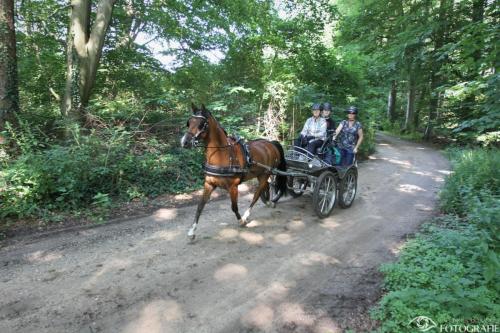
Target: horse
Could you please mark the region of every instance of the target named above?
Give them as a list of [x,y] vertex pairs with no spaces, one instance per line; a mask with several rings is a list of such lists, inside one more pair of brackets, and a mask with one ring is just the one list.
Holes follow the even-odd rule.
[[[228,190],[231,201],[231,207],[241,227],[245,227],[252,209],[259,197],[268,205],[274,206],[281,196],[286,193],[286,176],[277,174],[275,181],[276,195],[271,199],[268,180],[272,174],[272,169],[276,168],[282,171],[286,171],[286,163],[282,146],[279,142],[262,139],[249,141],[245,144],[240,144],[237,139],[229,137],[226,132],[215,118],[203,105],[199,108],[192,104],[192,114],[187,122],[187,130],[181,139],[181,147],[186,148],[192,148],[204,143],[205,153],[205,162],[204,166],[205,176],[202,196],[196,211],[194,222],[188,232],[188,237],[193,241],[195,237],[195,233],[201,213],[212,192],[218,187]],[[258,185],[250,205],[242,217],[238,212],[238,185],[253,178],[257,178]]]

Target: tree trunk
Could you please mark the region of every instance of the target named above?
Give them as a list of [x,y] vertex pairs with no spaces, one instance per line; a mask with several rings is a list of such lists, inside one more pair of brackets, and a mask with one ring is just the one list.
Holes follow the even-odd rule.
[[[432,65],[430,84],[430,90],[429,113],[428,120],[424,135],[424,140],[430,140],[433,133],[434,124],[437,116],[439,100],[439,95],[437,88],[441,86],[442,82],[442,78],[439,72],[443,63],[447,59],[437,59]],[[434,52],[438,52],[442,47],[446,41],[447,23],[447,11],[450,16],[453,15],[451,6],[450,5],[450,0],[440,0],[438,19],[439,24],[433,36],[434,42]]]
[[0,0],[0,130],[3,129],[5,121],[11,119],[15,113],[19,111],[19,99],[17,73],[16,41],[14,19],[14,0]]
[[415,79],[414,75],[410,70],[408,81],[407,104],[405,115],[405,121],[403,129],[405,131],[410,131],[412,128],[414,116],[415,106]]
[[115,0],[100,0],[95,19],[91,29],[90,24],[91,4],[91,0],[72,0],[70,22],[68,30],[67,47],[67,58],[66,81],[65,93],[62,105],[62,114],[80,121],[86,118],[85,109],[88,103],[95,80],[104,42],[106,31],[109,25]]
[[396,107],[397,87],[397,82],[398,81],[394,80],[391,83],[391,88],[388,99],[387,117],[391,123],[394,123],[395,119]]
[[418,129],[420,125],[420,114],[422,109],[424,105],[425,97],[427,93],[427,85],[424,85],[423,87],[417,96],[416,100],[416,105],[415,114],[413,120],[413,128],[417,130],[419,130]]

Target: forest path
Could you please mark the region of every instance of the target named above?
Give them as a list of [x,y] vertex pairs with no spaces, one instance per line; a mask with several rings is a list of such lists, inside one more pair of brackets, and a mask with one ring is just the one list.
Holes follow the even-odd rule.
[[[369,318],[367,310],[381,295],[381,276],[378,270],[380,264],[393,260],[406,235],[415,232],[421,222],[435,213],[436,195],[449,171],[449,163],[439,152],[429,147],[377,134],[377,152],[359,166],[358,195],[350,209],[336,208],[329,218],[322,220],[316,218],[309,194],[297,199],[287,198],[279,202],[275,209],[268,208],[259,202],[251,214],[252,222],[244,229],[239,229],[228,199],[209,202],[203,212],[195,244],[189,244],[186,234],[194,216],[195,206],[159,210],[151,216],[119,223],[58,233],[42,237],[26,237],[9,242],[0,251],[0,332],[229,332],[340,332],[350,327],[358,331],[369,330],[374,324]],[[249,204],[250,194],[240,198],[240,211],[244,211]]]

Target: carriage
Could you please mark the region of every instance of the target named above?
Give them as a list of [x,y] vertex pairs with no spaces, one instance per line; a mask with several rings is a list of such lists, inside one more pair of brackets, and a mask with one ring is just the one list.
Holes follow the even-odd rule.
[[347,208],[351,206],[356,195],[357,189],[357,179],[358,175],[356,158],[353,164],[347,167],[343,167],[326,163],[323,158],[325,153],[325,145],[319,149],[317,154],[315,155],[302,148],[294,146],[289,146],[285,151],[285,156],[287,167],[287,171],[281,171],[276,169],[272,169],[273,176],[270,177],[269,193],[263,193],[261,197],[264,202],[267,202],[276,192],[274,184],[274,179],[276,175],[282,175],[287,177],[287,185],[288,193],[294,198],[300,197],[305,193],[312,193],[313,207],[318,217],[323,218],[328,217],[332,212],[338,200],[340,208]]
[[[192,103],[192,113],[187,122],[187,130],[181,139],[181,146],[185,148],[191,148],[199,146],[200,141],[204,143],[206,160],[204,164],[205,178],[203,193],[197,208],[193,224],[188,232],[188,236],[191,240],[195,240],[195,234],[201,213],[213,190],[218,187],[224,188],[230,193],[231,207],[241,227],[248,225],[251,210],[260,197],[267,205],[274,205],[284,192],[288,192],[294,197],[298,197],[307,192],[312,192],[314,209],[318,216],[322,218],[329,216],[334,208],[338,198],[340,206],[344,208],[351,206],[357,192],[357,162],[346,168],[328,164],[323,159],[328,139],[315,156],[304,149],[292,146],[285,151],[279,142],[260,139],[242,143],[240,139],[227,136],[227,133],[209,111],[202,105],[200,110]],[[249,207],[241,217],[237,203],[238,195],[238,184],[257,177],[258,185]]]

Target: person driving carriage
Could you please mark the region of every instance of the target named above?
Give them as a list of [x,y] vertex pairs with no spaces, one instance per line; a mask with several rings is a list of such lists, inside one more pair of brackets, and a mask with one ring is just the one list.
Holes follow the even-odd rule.
[[[340,133],[341,135],[337,145],[341,154],[341,166],[349,166],[353,164],[354,156],[358,151],[358,149],[363,140],[363,132],[361,123],[356,120],[358,109],[354,106],[349,106],[346,111],[348,119],[341,122],[335,131],[334,140]],[[332,161],[331,156],[326,155],[325,159],[328,163]]]
[[329,136],[335,131],[336,125],[335,127],[335,122],[330,116],[332,110],[332,106],[329,102],[326,102],[323,104],[322,117],[326,120],[327,124],[327,135]]
[[315,154],[317,149],[322,146],[325,139],[326,138],[327,124],[326,120],[320,116],[322,109],[322,105],[318,103],[314,103],[312,107],[312,117],[308,118],[305,123],[300,135],[294,142],[295,146],[303,148],[306,147],[307,151],[311,153],[311,154]]

